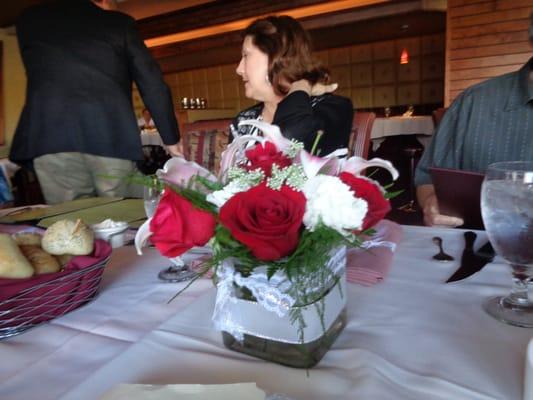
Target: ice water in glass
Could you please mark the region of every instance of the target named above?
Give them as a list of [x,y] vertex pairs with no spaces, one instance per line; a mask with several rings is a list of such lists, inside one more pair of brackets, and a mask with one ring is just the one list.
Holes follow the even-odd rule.
[[482,217],[490,240],[497,253],[511,265],[514,285],[511,294],[505,297],[497,297],[489,299],[484,306],[485,310],[494,317],[509,324],[525,327],[533,327],[533,305],[528,292],[529,283],[533,277],[533,162],[502,162],[489,165],[482,187],[481,202]]

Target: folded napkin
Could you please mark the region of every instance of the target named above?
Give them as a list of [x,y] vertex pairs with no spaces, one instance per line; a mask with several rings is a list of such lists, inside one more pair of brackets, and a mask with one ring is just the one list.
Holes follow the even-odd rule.
[[265,400],[265,394],[262,390],[258,389],[255,383],[237,383],[233,384],[221,384],[205,385],[193,384],[157,385],[135,384],[121,384],[113,388],[102,396],[99,400],[174,400],[178,399],[187,400],[208,400],[212,399],[225,400],[234,400],[238,399],[255,400]]
[[346,267],[347,273],[347,281],[353,283],[358,283],[365,286],[370,286],[383,280],[388,274],[393,258],[394,253],[396,246],[400,241],[402,236],[402,229],[400,225],[388,220],[381,220],[373,229],[377,232],[364,243],[362,248],[352,248],[347,251],[347,263]]
[[533,337],[529,342],[526,351],[525,363],[524,384],[523,400],[529,400],[533,399]]

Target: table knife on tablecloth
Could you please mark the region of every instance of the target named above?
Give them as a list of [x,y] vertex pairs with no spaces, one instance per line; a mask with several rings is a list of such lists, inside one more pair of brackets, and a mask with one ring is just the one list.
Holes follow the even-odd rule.
[[493,261],[495,254],[495,252],[490,242],[485,243],[476,253],[473,248],[477,235],[471,231],[464,232],[465,242],[465,247],[461,259],[461,265],[445,283],[455,282],[466,278],[481,270],[485,265]]

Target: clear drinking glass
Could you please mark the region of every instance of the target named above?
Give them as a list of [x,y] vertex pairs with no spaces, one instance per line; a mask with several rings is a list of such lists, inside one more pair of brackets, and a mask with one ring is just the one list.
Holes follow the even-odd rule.
[[509,324],[524,327],[533,327],[533,303],[530,299],[528,291],[528,284],[533,277],[533,162],[520,162],[500,162],[489,165],[482,187],[481,204],[483,221],[490,240],[497,253],[509,263],[512,269],[513,281],[513,287],[511,293],[505,297],[496,297],[488,299],[484,305],[484,309],[492,316],[499,320]]
[[[186,263],[180,257],[170,258],[172,265],[165,269],[159,272],[158,277],[162,280],[168,282],[178,282],[190,280],[196,276],[196,272],[192,271]],[[155,179],[151,186],[145,186],[143,195],[144,199],[144,207],[147,218],[151,218],[154,214],[162,194],[162,192]]]

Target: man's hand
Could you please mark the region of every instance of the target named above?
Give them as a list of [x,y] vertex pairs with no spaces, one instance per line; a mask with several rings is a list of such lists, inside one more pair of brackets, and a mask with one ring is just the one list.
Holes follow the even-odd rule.
[[169,154],[174,157],[180,157],[184,158],[182,143],[180,142],[177,143],[173,145],[167,145],[165,146]]
[[429,226],[434,226],[436,225],[452,227],[456,227],[464,224],[464,222],[461,218],[440,214],[438,202],[433,185],[422,185],[417,188],[417,197],[424,214],[424,223]]

